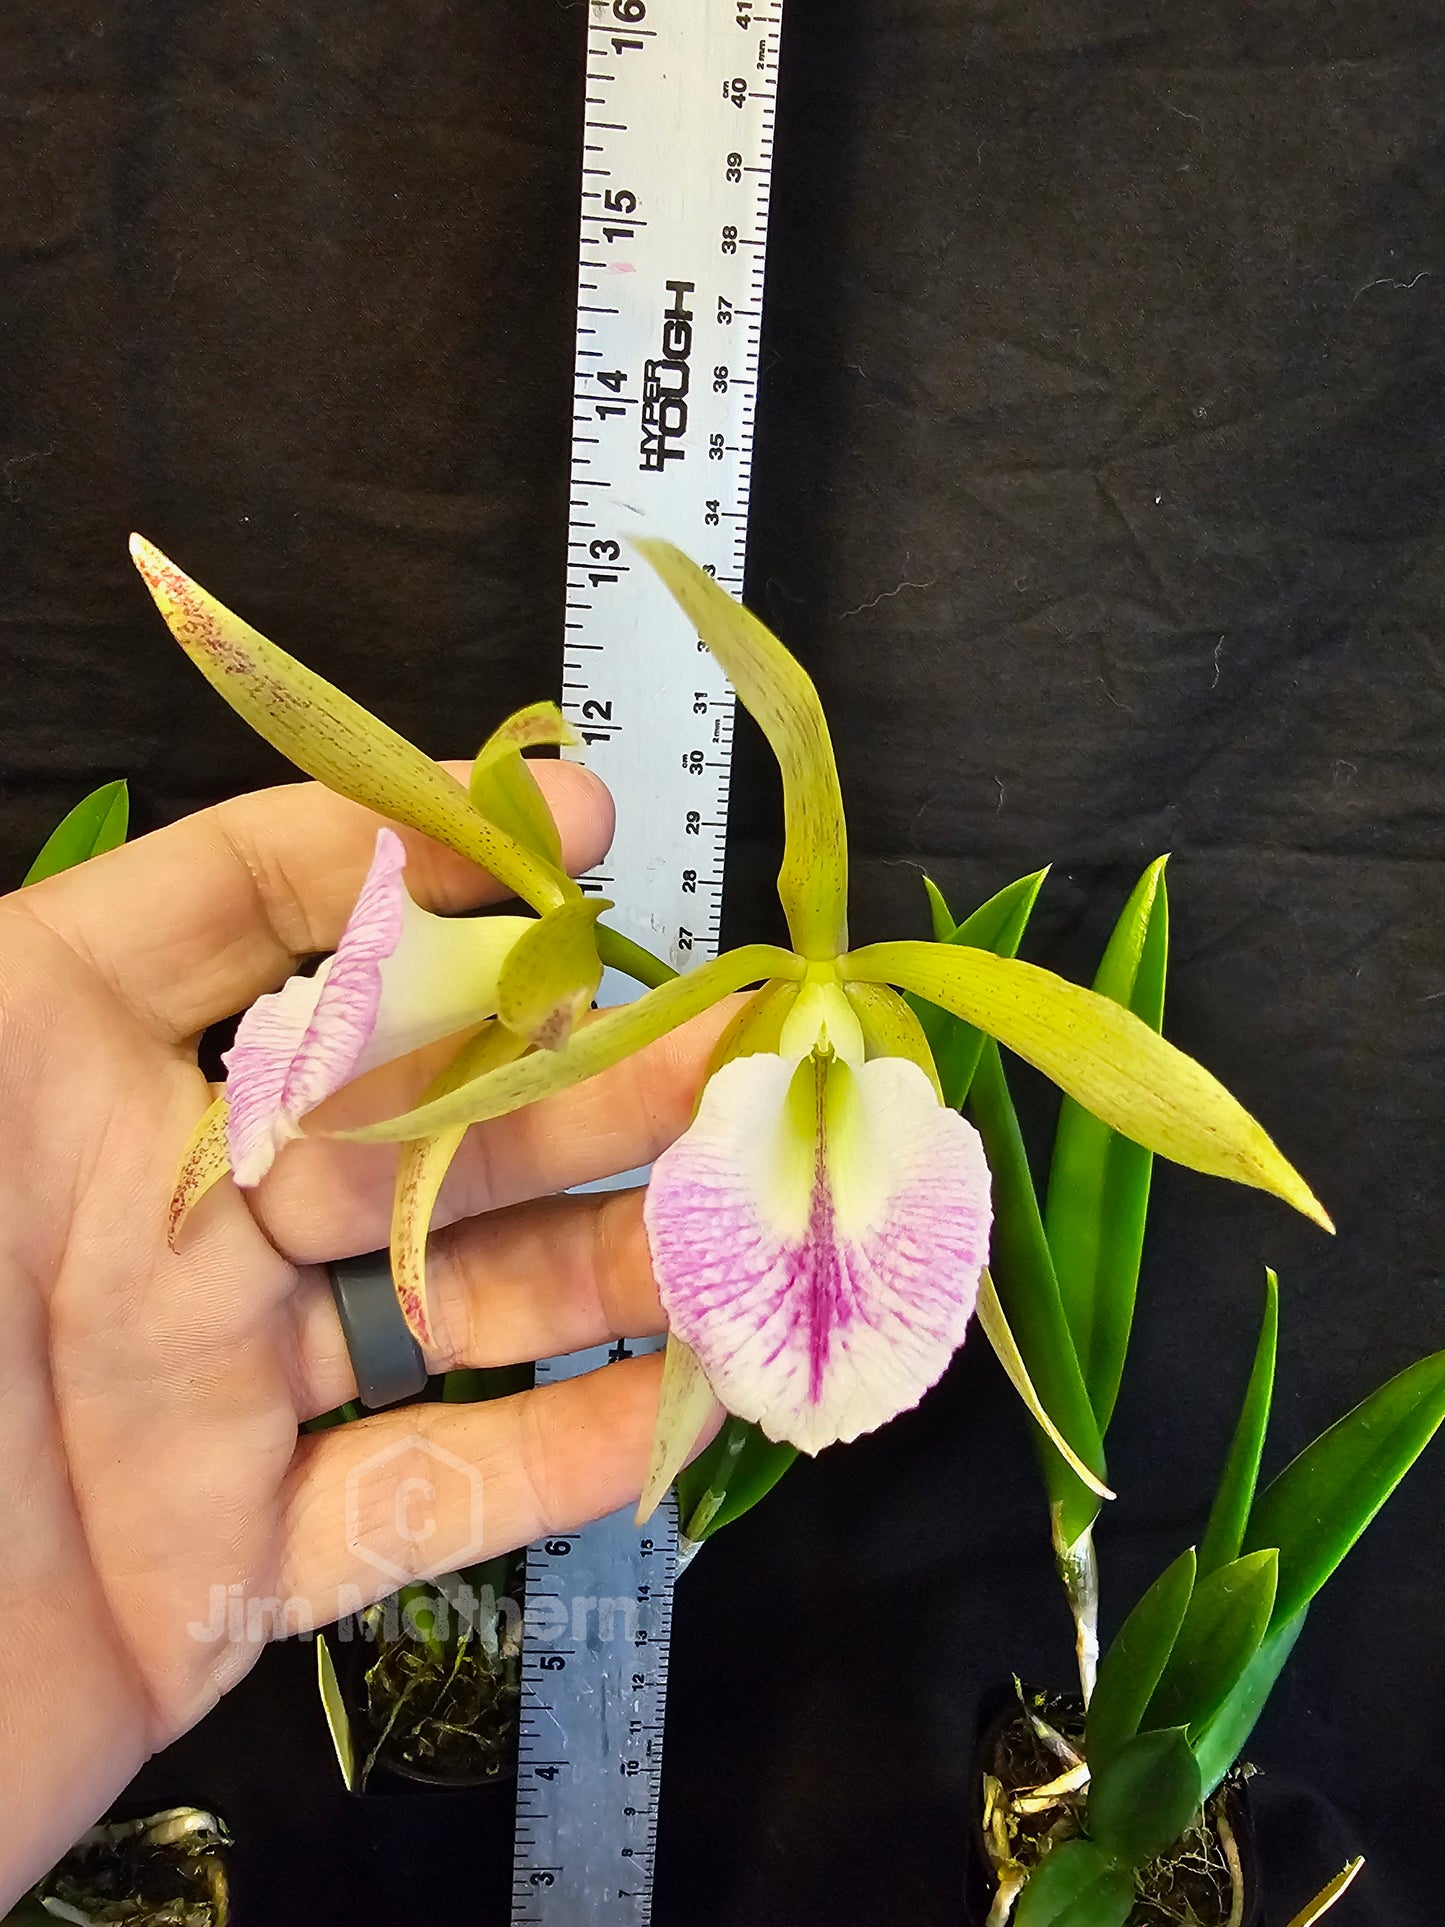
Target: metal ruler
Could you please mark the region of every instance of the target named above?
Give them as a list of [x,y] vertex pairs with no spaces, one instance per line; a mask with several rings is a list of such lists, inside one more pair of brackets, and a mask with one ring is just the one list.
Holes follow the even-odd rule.
[[[562,707],[583,735],[582,758],[610,784],[619,829],[607,862],[583,883],[616,903],[608,920],[681,970],[717,954],[733,726],[732,690],[658,582],[625,544],[631,532],[668,536],[737,595],[743,586],[782,0],[589,0]],[[512,1918],[515,1927],[631,1927],[650,1922],[675,1544],[670,1503],[642,1530],[625,1512],[529,1549]],[[599,1367],[617,1352],[598,1351],[538,1365],[539,1384]],[[624,1001],[636,987],[609,974],[600,1001]]]

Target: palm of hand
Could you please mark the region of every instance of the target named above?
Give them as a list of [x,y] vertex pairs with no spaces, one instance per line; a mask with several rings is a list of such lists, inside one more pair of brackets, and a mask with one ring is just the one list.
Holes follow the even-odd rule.
[[[246,1603],[289,1598],[316,1624],[393,1584],[356,1560],[342,1496],[350,1471],[390,1441],[442,1441],[487,1477],[486,1553],[622,1505],[639,1490],[654,1418],[659,1360],[642,1359],[488,1407],[422,1405],[298,1441],[299,1423],[354,1396],[355,1385],[319,1261],[385,1243],[393,1151],[314,1140],[292,1148],[256,1193],[218,1187],[174,1252],[166,1246],[165,1208],[184,1143],[210,1098],[193,1049],[200,1029],[279,982],[294,957],[333,943],[365,868],[377,820],[311,785],[240,799],[0,903],[0,1581],[0,1776],[17,1830],[0,1854],[0,1905],[59,1855],[154,1750],[187,1729],[250,1667],[274,1623]],[[721,1014],[560,1099],[472,1134],[444,1195],[433,1266],[439,1344],[429,1366],[503,1363],[661,1326],[635,1196],[552,1198],[563,1186],[644,1162],[683,1127]],[[550,764],[545,781],[574,865],[598,860],[611,826],[605,796],[581,772]],[[417,838],[409,874],[433,908],[458,908],[486,898],[488,879]],[[449,1563],[440,1551],[415,1553],[418,1572]]]

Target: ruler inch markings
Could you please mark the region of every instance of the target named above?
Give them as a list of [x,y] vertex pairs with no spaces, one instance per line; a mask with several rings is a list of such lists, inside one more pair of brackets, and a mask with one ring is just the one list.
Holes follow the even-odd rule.
[[[583,739],[578,755],[610,784],[618,806],[618,831],[606,863],[582,881],[617,901],[609,921],[681,970],[715,956],[720,928],[733,730],[733,691],[650,570],[629,565],[628,535],[668,537],[735,592],[741,591],[758,377],[781,7],[747,0],[590,0],[585,55],[571,477],[563,620],[562,708]],[[528,1550],[512,1927],[650,1927],[676,1546],[672,1500],[640,1531],[626,1509],[575,1534],[557,1534]],[[537,1364],[539,1385],[599,1367],[618,1354],[609,1348]],[[626,998],[634,989],[609,972],[600,1000]],[[623,1354],[652,1348],[629,1340]]]

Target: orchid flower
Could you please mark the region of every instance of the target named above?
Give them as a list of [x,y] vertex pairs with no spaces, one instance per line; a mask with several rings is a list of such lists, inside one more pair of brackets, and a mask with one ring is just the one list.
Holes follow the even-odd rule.
[[[380,827],[370,868],[335,952],[314,975],[296,975],[245,1013],[226,1059],[228,1083],[192,1135],[172,1201],[170,1231],[173,1242],[189,1210],[228,1169],[243,1188],[258,1184],[285,1143],[301,1135],[303,1117],[348,1082],[373,1068],[455,1035],[470,1039],[432,1095],[448,1087],[445,1076],[472,1075],[534,1049],[559,1050],[594,997],[601,973],[595,920],[608,903],[586,897],[562,868],[559,834],[521,751],[578,741],[554,704],[523,709],[493,733],[475,759],[469,788],[235,616],[138,536],[131,552],[171,630],[205,675],[267,740],[338,792],[431,835],[490,871],[540,914],[442,917],[419,908],[404,888],[405,846],[392,829]],[[424,1274],[425,1231],[441,1181],[463,1133],[446,1130],[402,1152],[393,1240],[398,1291],[418,1339],[429,1340]]]
[[877,1426],[917,1402],[944,1371],[978,1304],[1035,1416],[1044,1424],[986,1279],[990,1183],[974,1129],[942,1104],[926,1039],[901,990],[955,1013],[1019,1054],[1116,1130],[1175,1162],[1275,1193],[1328,1229],[1324,1209],[1261,1128],[1211,1075],[1118,1004],[1027,963],[962,946],[909,940],[848,948],[846,831],[836,765],[823,709],[808,675],[761,623],[669,543],[637,542],[765,732],[782,768],[786,830],[779,889],[792,948],[753,945],[731,951],[577,1030],[566,1050],[533,1054],[449,1080],[449,1087],[406,1113],[344,1134],[364,1141],[411,1140],[499,1116],[591,1077],[737,990],[760,985],[721,1039],[692,1126],[655,1164],[644,1209],[654,1268],[671,1332],[647,1506],[691,1450],[714,1402],[809,1453]]

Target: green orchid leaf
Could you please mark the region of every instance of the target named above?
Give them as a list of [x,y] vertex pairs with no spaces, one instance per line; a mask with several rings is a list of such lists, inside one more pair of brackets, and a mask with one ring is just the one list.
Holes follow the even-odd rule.
[[740,701],[759,724],[778,761],[783,783],[786,847],[777,885],[794,947],[805,959],[824,960],[840,955],[847,942],[847,843],[841,791],[827,722],[814,685],[801,666],[763,624],[671,543],[647,537],[632,544],[657,573],[732,682]]
[[[1045,1225],[1061,1293],[1101,1433],[1106,1433],[1116,1402],[1132,1324],[1149,1198],[1152,1152],[1107,1125],[1070,1096],[1061,1103],[1045,1206]],[[1168,945],[1168,911],[1163,856],[1145,870],[1116,925],[1093,984],[1094,992],[1126,1008],[1156,1033],[1161,1029]]]
[[1094,1842],[1077,1837],[1055,1846],[1047,1853],[1024,1887],[1015,1917],[1016,1927],[1125,1927],[1134,1904],[1134,1883],[1129,1871],[1111,1862]]
[[1319,1592],[1445,1419],[1445,1354],[1444,1350],[1419,1361],[1390,1380],[1306,1448],[1255,1500],[1245,1538],[1246,1548],[1279,1548],[1279,1588],[1275,1606],[1276,1624],[1292,1618]]
[[1191,1548],[1172,1563],[1139,1600],[1104,1654],[1088,1709],[1084,1750],[1092,1772],[1104,1772],[1125,1744],[1135,1736],[1179,1635],[1195,1582],[1196,1558]]
[[[975,947],[1009,957],[1015,956],[1047,873],[1046,868],[1011,883],[989,899],[960,924],[955,923],[938,887],[925,876],[936,940],[940,942]],[[963,1109],[984,1042],[983,1032],[933,1003],[911,997],[907,1000],[918,1018],[932,1050],[945,1103],[954,1109]]]
[[793,1464],[798,1454],[794,1446],[769,1440],[756,1425],[730,1416],[713,1442],[677,1478],[679,1532],[683,1538],[699,1544],[746,1513],[773,1488]]
[[[971,1083],[970,1104],[992,1175],[994,1215],[991,1270],[1003,1310],[1027,1372],[1044,1407],[1074,1449],[1102,1481],[1106,1476],[1103,1448],[1062,1305],[1022,1137],[996,1044],[986,1039]],[[1056,1547],[1072,1547],[1094,1522],[1101,1503],[1039,1431],[1037,1436],[1050,1498]]]
[[595,925],[600,912],[613,906],[603,898],[577,898],[550,911],[526,929],[507,954],[498,979],[498,1013],[507,1028],[539,1049],[554,1051],[565,1048],[576,1026],[590,1009],[601,981],[602,965],[596,948]]
[[1212,1794],[1240,1756],[1303,1627],[1306,1615],[1303,1611],[1269,1630],[1244,1672],[1222,1704],[1193,1736],[1192,1746],[1199,1765],[1204,1799]]
[[49,836],[24,878],[24,886],[37,883],[124,844],[129,822],[128,784],[122,779],[98,787],[71,810]]
[[1126,1742],[1103,1772],[1091,1778],[1088,1811],[1089,1836],[1112,1861],[1132,1869],[1143,1867],[1169,1849],[1191,1825],[1203,1804],[1199,1769],[1182,1725],[1143,1732]]
[[735,990],[776,977],[796,981],[803,967],[792,953],[767,945],[751,945],[727,952],[716,960],[667,981],[631,1003],[605,1013],[578,1029],[565,1050],[538,1052],[476,1078],[405,1113],[366,1126],[330,1134],[350,1141],[394,1142],[433,1135],[449,1127],[499,1117],[596,1075],[698,1015]]
[[1154,1726],[1185,1726],[1197,1731],[1215,1714],[1244,1675],[1268,1631],[1278,1583],[1278,1555],[1273,1547],[1241,1557],[1196,1582],[1180,1632],[1144,1717]]
[[493,732],[474,760],[469,786],[470,799],[481,814],[561,873],[562,853],[560,837],[549,806],[521,751],[535,747],[576,747],[581,739],[555,703],[542,702],[517,711]]
[[257,733],[304,772],[338,793],[394,821],[423,832],[482,867],[540,912],[553,908],[573,894],[560,872],[477,812],[463,786],[442,767],[339,690],[257,632],[187,576],[142,537],[131,536],[131,554],[172,634],[209,682]]
[[1260,1127],[1215,1078],[1120,1005],[1031,964],[971,947],[909,941],[874,944],[842,958],[839,970],[846,981],[884,982],[939,1004],[980,1027],[1029,1062],[1105,1122],[1142,1145],[1187,1166],[1275,1193],[1327,1229],[1333,1229],[1320,1204]]
[[1276,1363],[1278,1328],[1278,1284],[1275,1272],[1266,1270],[1266,1308],[1246,1393],[1222,1477],[1213,1504],[1199,1557],[1201,1575],[1208,1574],[1237,1558],[1242,1548],[1255,1493],[1271,1407]]

